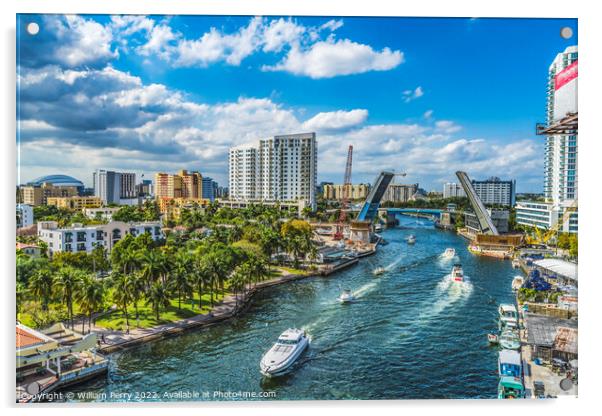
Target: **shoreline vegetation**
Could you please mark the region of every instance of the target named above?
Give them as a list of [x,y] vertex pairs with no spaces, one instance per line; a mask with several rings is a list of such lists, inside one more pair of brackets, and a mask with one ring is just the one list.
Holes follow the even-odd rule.
[[[17,320],[34,328],[43,328],[58,322],[82,334],[97,332],[103,349],[109,345],[184,327],[209,323],[236,314],[259,288],[316,274],[317,269],[313,263],[317,250],[310,223],[275,207],[251,206],[243,210],[233,210],[212,205],[205,209],[184,210],[177,222],[164,229],[165,238],[155,242],[146,233],[135,236],[128,234],[117,242],[109,254],[101,246],[90,252],[61,252],[49,257],[44,246],[40,257],[29,256],[17,249]],[[129,216],[151,215],[155,210],[150,202],[137,209],[128,208],[121,219],[127,221]]]

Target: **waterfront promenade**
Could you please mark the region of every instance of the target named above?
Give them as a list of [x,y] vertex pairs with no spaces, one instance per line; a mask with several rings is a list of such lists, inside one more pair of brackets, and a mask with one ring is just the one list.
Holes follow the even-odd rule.
[[[239,295],[237,300],[234,295],[226,295],[223,300],[216,304],[210,313],[197,315],[192,317],[160,325],[150,328],[142,328],[130,327],[129,332],[107,329],[96,325],[92,325],[92,331],[98,334],[99,342],[99,353],[109,353],[167,336],[175,335],[189,329],[212,325],[237,315],[240,311],[244,309],[248,302],[258,290],[280,284],[316,275],[309,272],[303,274],[290,272],[283,269],[278,269],[281,274],[277,277],[247,287],[247,292]],[[79,327],[76,322],[75,327]]]

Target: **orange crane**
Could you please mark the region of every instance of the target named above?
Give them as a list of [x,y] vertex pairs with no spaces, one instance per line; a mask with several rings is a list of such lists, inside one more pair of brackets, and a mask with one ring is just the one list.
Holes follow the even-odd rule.
[[349,203],[351,187],[352,158],[353,152],[353,146],[349,145],[344,180],[343,189],[343,193],[340,212],[335,234],[334,235],[334,240],[341,240],[343,237],[343,232],[347,215],[347,211],[349,207]]

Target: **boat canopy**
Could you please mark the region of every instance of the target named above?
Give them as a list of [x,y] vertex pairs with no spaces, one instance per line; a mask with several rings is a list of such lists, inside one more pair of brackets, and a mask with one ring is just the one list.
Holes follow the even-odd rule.
[[524,388],[522,383],[519,378],[508,376],[504,376],[500,378],[500,386],[501,386],[505,388],[509,388],[522,391]]
[[279,336],[279,341],[297,341],[302,337],[303,333],[303,331],[298,329],[291,329],[289,328]]
[[500,309],[503,313],[508,312],[512,312],[516,313],[517,312],[516,307],[512,304],[501,304],[500,307]]
[[521,366],[521,357],[519,352],[514,350],[510,350],[504,349],[499,352],[499,359],[500,363],[510,364],[515,365]]

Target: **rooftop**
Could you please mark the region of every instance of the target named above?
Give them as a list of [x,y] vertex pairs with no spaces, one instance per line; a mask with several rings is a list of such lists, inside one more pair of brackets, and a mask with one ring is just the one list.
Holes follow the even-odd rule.
[[41,333],[28,327],[21,324],[16,324],[16,348],[19,349],[36,345],[41,345],[54,340]]
[[527,340],[529,344],[550,347],[554,346],[559,328],[564,328],[577,330],[578,325],[577,320],[557,318],[549,316],[540,315],[529,313],[525,313],[525,319],[527,330]]
[[544,269],[548,270],[556,274],[577,281],[577,264],[563,260],[557,259],[544,259],[532,262],[537,266]]
[[40,177],[28,182],[28,185],[39,186],[45,183],[50,183],[56,186],[65,186],[84,187],[84,183],[77,179],[67,175],[57,174],[52,175],[48,175]]

